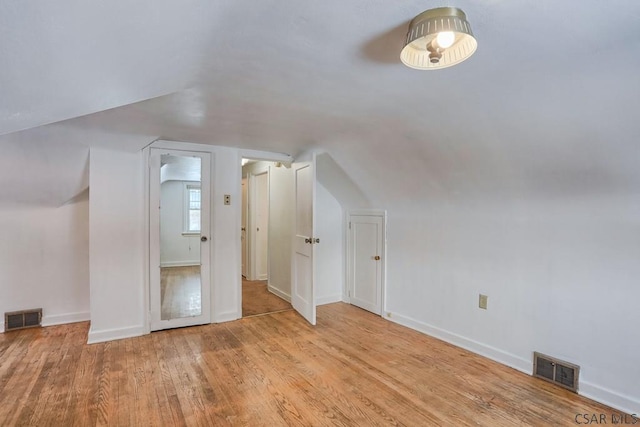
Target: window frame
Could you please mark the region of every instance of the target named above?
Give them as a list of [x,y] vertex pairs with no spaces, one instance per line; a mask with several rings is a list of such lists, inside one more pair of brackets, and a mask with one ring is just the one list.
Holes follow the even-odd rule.
[[[196,210],[191,208],[190,190],[194,189],[198,189],[200,192],[200,203],[202,203],[202,192],[200,182],[184,182],[183,189],[183,221],[182,234],[186,236],[191,235],[200,235],[202,227],[202,216],[200,219],[201,221],[199,230],[191,230],[189,226],[190,224],[190,210]],[[202,206],[200,205],[199,211],[202,212]]]

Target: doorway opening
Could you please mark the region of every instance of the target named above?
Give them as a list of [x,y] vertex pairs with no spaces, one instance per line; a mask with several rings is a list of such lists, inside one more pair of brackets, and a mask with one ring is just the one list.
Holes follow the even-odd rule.
[[291,224],[292,188],[292,171],[282,163],[249,159],[242,159],[242,210],[241,227],[242,261],[242,317],[259,315],[292,309],[291,302],[291,243],[292,235]]

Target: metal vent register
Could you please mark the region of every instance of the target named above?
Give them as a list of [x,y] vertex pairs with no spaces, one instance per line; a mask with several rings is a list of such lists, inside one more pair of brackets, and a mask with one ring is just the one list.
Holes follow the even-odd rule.
[[533,374],[534,376],[548,381],[575,392],[578,390],[578,386],[579,366],[536,352],[534,352],[534,369]]
[[42,315],[42,310],[41,308],[35,309],[12,312],[5,313],[5,332],[15,330],[42,326],[41,325]]

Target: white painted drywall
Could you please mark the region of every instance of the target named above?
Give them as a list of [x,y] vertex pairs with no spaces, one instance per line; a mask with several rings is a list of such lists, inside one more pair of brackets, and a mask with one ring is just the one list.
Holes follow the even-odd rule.
[[[220,322],[242,318],[241,299],[241,251],[240,240],[241,218],[240,214],[241,202],[241,191],[240,182],[241,170],[240,157],[237,149],[221,147],[212,147],[213,156],[212,213],[213,217],[212,228],[213,249],[212,254],[212,303],[213,311],[212,322]],[[231,195],[231,205],[224,205],[224,194]]]
[[[38,308],[43,308],[43,324],[48,325],[85,320],[89,320],[89,208],[88,195],[86,191],[82,197],[74,203],[58,207],[43,207],[25,206],[0,209],[0,284],[0,314],[11,311]],[[0,321],[0,332],[4,331],[4,315]]]
[[42,307],[44,325],[64,323],[89,319],[89,273],[88,164],[89,148],[78,143],[62,140],[52,144],[43,130],[31,132],[24,132],[0,137],[0,237],[0,331],[4,330],[4,312]]
[[[640,237],[640,202],[639,198],[610,195],[599,197],[570,197],[558,199],[472,203],[467,200],[434,200],[418,204],[414,208],[390,209],[389,223],[387,311],[392,313],[392,319],[486,355],[528,373],[532,372],[532,351],[538,351],[581,365],[581,393],[634,413],[639,409],[640,375],[637,365],[640,350],[640,312],[635,306],[640,297],[638,256]],[[479,293],[488,295],[488,311],[478,309]]]
[[319,238],[321,242],[315,246],[315,273],[314,280],[316,303],[318,305],[341,301],[342,297],[345,277],[344,268],[344,217],[342,208],[336,199],[319,181],[316,186],[316,196],[315,211],[316,215],[314,237]]
[[317,181],[323,185],[336,199],[345,210],[360,209],[366,209],[372,207],[369,201],[362,191],[362,190],[336,162],[329,153],[325,152],[316,155],[316,175]]
[[161,247],[160,254],[160,262],[163,267],[196,265],[200,265],[200,235],[188,234],[183,234],[184,230],[184,219],[185,197],[184,191],[185,185],[195,182],[170,180],[172,181],[166,181],[161,184],[161,191],[160,240]]
[[145,331],[144,318],[144,287],[144,222],[143,218],[144,204],[144,165],[141,152],[133,153],[108,150],[100,148],[92,148],[90,152],[90,181],[91,195],[89,204],[90,208],[90,295],[91,327],[89,333],[89,342],[95,342],[140,335]]

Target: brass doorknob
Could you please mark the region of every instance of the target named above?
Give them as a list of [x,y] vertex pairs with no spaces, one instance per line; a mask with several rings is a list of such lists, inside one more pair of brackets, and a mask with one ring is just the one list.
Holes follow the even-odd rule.
[[381,259],[380,256],[376,256],[373,258],[377,261]]

